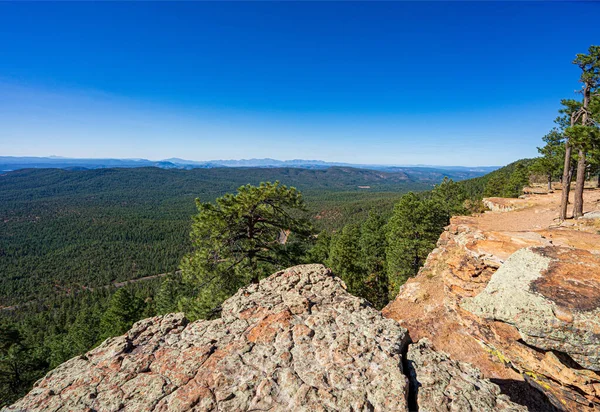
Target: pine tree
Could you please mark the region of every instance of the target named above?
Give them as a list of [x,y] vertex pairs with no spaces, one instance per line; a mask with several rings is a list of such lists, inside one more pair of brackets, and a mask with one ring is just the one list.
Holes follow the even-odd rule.
[[586,154],[592,150],[597,145],[600,138],[600,133],[596,122],[598,114],[591,111],[594,106],[591,104],[592,96],[600,86],[600,46],[591,46],[588,50],[588,54],[578,54],[573,63],[581,69],[582,73],[579,80],[583,84],[582,88],[583,100],[581,108],[576,116],[580,120],[566,130],[571,142],[578,149],[577,175],[575,191],[573,217],[579,217],[583,215],[583,193],[587,170]]
[[563,99],[561,102],[562,107],[559,111],[560,115],[556,118],[555,122],[565,136],[565,143],[563,169],[563,175],[561,179],[562,188],[560,213],[559,216],[560,220],[565,220],[567,217],[567,209],[571,183],[574,169],[572,155],[573,145],[567,131],[568,128],[574,126],[576,122],[576,117],[581,107],[581,103],[571,99]]
[[459,183],[455,182],[447,177],[444,177],[443,181],[439,184],[435,186],[431,193],[431,198],[445,208],[447,214],[451,216],[463,214],[467,212],[464,206],[464,203],[467,198],[466,194]]
[[217,199],[215,204],[196,201],[199,213],[194,217],[191,234],[193,250],[182,259],[181,266],[183,280],[197,290],[197,295],[193,298],[183,298],[180,302],[181,306],[191,318],[209,318],[218,314],[221,302],[236,292],[239,288],[248,284],[258,282],[260,278],[299,261],[298,250],[295,244],[308,238],[313,233],[307,220],[299,217],[297,212],[306,210],[301,194],[294,188],[289,188],[276,182],[274,183],[262,183],[258,186],[247,185],[239,188],[236,194],[229,194]]
[[123,334],[132,326],[134,322],[140,319],[143,308],[143,301],[130,293],[127,289],[124,287],[117,290],[111,299],[108,308],[101,318],[100,327],[102,339]]
[[516,165],[515,170],[511,174],[508,180],[505,185],[503,193],[503,197],[516,197],[520,196],[523,192],[523,188],[529,183],[529,178],[528,169],[522,164],[520,163]]
[[386,223],[382,216],[371,210],[368,217],[361,225],[359,245],[362,259],[362,265],[366,275],[363,281],[363,296],[373,304],[376,308],[380,309],[388,303],[389,299],[389,283],[385,266],[386,258],[386,246],[387,242],[384,227]]
[[78,313],[75,320],[69,329],[67,341],[74,355],[81,354],[91,349],[98,341],[100,333],[100,313],[94,308],[85,308]]
[[364,275],[364,271],[361,265],[361,259],[362,257],[359,245],[360,233],[360,228],[358,224],[348,224],[339,232],[334,235],[331,241],[331,248],[329,254],[328,266],[332,269],[334,273],[342,279],[346,284],[350,293],[360,296],[362,291],[362,283]]
[[20,332],[14,325],[4,324],[0,324],[0,407],[8,405],[24,395],[29,388],[31,382],[40,377],[46,365],[36,356],[31,348],[25,345]]
[[156,294],[155,301],[155,306],[157,314],[162,315],[169,313],[177,312],[179,310],[178,301],[185,296],[184,291],[184,286],[179,277],[170,274],[165,276]]
[[316,240],[313,246],[308,250],[304,259],[304,263],[317,263],[326,264],[329,258],[329,254],[331,243],[332,236],[329,232],[324,230],[316,236]]
[[546,143],[544,147],[538,147],[537,150],[542,156],[536,159],[530,168],[532,172],[547,177],[548,191],[552,191],[552,182],[553,178],[562,174],[565,148],[565,135],[555,128],[541,139]]
[[444,207],[434,200],[421,200],[413,193],[408,193],[401,198],[400,202],[395,205],[393,214],[386,227],[387,247],[386,251],[388,275],[390,279],[391,292],[394,296],[399,287],[410,277],[416,275],[429,253],[435,246],[438,238],[443,229],[449,222],[449,216]]
[[507,182],[505,175],[501,174],[493,174],[489,179],[485,186],[483,195],[486,197],[496,197],[503,196]]

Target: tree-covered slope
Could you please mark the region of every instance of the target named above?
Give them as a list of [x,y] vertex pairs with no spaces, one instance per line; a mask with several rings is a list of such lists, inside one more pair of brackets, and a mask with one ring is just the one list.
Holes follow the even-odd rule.
[[210,201],[245,184],[279,180],[304,192],[310,215],[318,226],[333,228],[376,204],[389,209],[400,194],[412,190],[422,190],[431,186],[430,181],[413,180],[403,172],[393,173],[338,167],[322,170],[313,170],[289,168],[226,168],[179,170],[152,168],[79,170],[33,169],[15,171],[0,176],[0,274],[0,305],[9,305],[73,288],[92,287],[175,270],[187,247],[191,215],[195,212],[194,199],[198,197],[204,201]]
[[483,176],[466,180],[460,182],[460,186],[464,189],[470,198],[493,197],[518,197],[523,186],[527,185],[529,172],[528,170],[533,163],[535,159],[520,159]]

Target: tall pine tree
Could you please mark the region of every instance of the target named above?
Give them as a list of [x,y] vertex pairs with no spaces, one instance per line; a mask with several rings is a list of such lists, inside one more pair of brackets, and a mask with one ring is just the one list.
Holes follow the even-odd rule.
[[132,326],[134,322],[140,319],[144,306],[144,301],[132,294],[127,288],[124,287],[117,290],[111,299],[108,307],[106,311],[103,315],[100,322],[101,338],[103,339],[125,333]]
[[415,193],[408,193],[395,205],[393,214],[386,227],[387,231],[387,266],[392,295],[397,293],[398,289],[408,278],[416,275],[430,252],[435,246],[440,234],[448,223],[450,216],[442,205],[434,200],[421,200]]
[[386,248],[387,242],[384,228],[386,223],[382,216],[371,210],[367,219],[362,223],[359,244],[362,259],[362,265],[366,275],[363,281],[363,296],[373,304],[376,308],[380,309],[388,303],[389,299],[389,283],[387,275],[387,268],[385,267],[386,257]]
[[216,204],[197,202],[198,212],[193,221],[191,235],[193,251],[185,256],[180,264],[184,281],[197,290],[195,298],[183,298],[180,303],[190,318],[211,318],[219,313],[221,303],[236,292],[240,287],[257,282],[263,277],[285,267],[298,263],[301,257],[294,243],[304,241],[313,233],[307,220],[299,216],[297,212],[305,210],[302,194],[293,187],[289,188],[277,182],[271,183],[267,182],[256,186],[248,185],[240,187],[236,194],[228,194],[216,200]]
[[362,257],[359,244],[360,234],[360,226],[357,224],[348,224],[339,232],[334,235],[331,241],[331,247],[329,255],[328,265],[333,271],[338,276],[345,282],[348,288],[349,292],[355,295],[361,295],[364,272],[361,263]]
[[592,112],[593,105],[591,105],[592,95],[597,91],[600,86],[600,46],[590,46],[587,54],[578,54],[573,63],[578,66],[581,70],[580,82],[583,84],[582,89],[583,99],[582,106],[577,115],[579,122],[568,128],[567,133],[571,142],[578,149],[577,175],[574,199],[573,217],[579,217],[583,215],[583,194],[587,171],[587,165],[586,156],[598,143],[600,135],[596,121],[597,113]]
[[535,160],[531,167],[531,171],[534,173],[545,176],[547,180],[547,188],[549,192],[553,190],[552,185],[553,178],[562,175],[565,146],[565,135],[555,128],[541,139],[546,143],[543,147],[538,147],[537,150],[542,156]]

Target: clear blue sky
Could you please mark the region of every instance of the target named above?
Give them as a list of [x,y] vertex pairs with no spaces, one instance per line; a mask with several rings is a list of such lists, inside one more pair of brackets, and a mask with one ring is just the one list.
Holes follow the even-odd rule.
[[542,135],[552,127],[560,99],[574,96],[579,70],[570,63],[576,53],[585,52],[590,44],[600,44],[600,24],[593,20],[600,14],[600,3],[514,2],[439,2],[423,3],[292,2],[76,3],[0,3],[0,155],[122,157],[207,159],[269,157],[281,159],[305,158],[358,163],[464,165],[500,165],[524,157],[534,156]]

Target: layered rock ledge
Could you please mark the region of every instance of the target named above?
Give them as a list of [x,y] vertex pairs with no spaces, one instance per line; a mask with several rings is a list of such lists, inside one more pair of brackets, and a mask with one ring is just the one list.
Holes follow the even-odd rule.
[[582,367],[600,372],[600,257],[583,250],[547,246],[522,249],[512,254],[506,262],[496,271],[483,291],[475,297],[463,300],[463,308],[483,318],[501,321],[516,327],[525,343],[546,351],[557,351],[568,355]]
[[[428,338],[437,349],[447,352],[453,360],[467,362],[479,368],[484,376],[496,383],[515,401],[533,410],[600,411],[600,265],[600,219],[571,220],[561,223],[554,219],[558,215],[559,193],[510,200],[510,208],[504,199],[490,212],[478,216],[453,218],[419,275],[402,286],[398,298],[383,309],[384,315],[397,320],[409,330],[413,339]],[[587,216],[593,216],[600,208],[600,191],[586,191]],[[498,199],[487,199],[488,204],[496,203]]]

